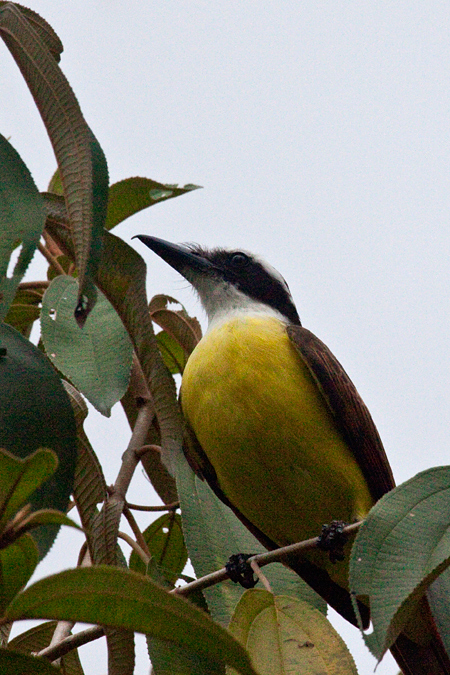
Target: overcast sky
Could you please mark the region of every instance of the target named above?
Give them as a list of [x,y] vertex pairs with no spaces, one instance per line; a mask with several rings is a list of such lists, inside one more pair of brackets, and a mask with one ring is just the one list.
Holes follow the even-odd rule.
[[[30,6],[52,24],[65,46],[61,65],[108,160],[111,182],[137,174],[168,183],[196,183],[205,189],[153,207],[115,229],[128,243],[135,233],[146,233],[173,240],[244,248],[264,255],[287,279],[304,325],[326,342],[352,377],[376,421],[398,483],[429,467],[448,463],[448,439],[450,430],[449,223],[450,218],[449,149],[450,98],[449,94],[450,8],[447,2],[373,1],[286,2],[186,1],[143,2],[30,0]],[[40,189],[45,189],[56,163],[38,112],[7,49],[0,44],[0,130],[22,155]],[[117,405],[114,426],[93,413],[88,430],[100,457],[108,456],[107,482],[114,481],[128,431]],[[135,241],[149,268],[149,294],[164,291],[179,298],[193,314],[201,312],[192,294],[176,273]],[[374,662],[359,649],[352,631],[351,645],[362,673],[369,672]],[[399,669],[386,657],[376,675],[390,675]],[[148,487],[142,479],[135,486],[132,499],[145,499]],[[138,672],[146,672],[143,659]]]

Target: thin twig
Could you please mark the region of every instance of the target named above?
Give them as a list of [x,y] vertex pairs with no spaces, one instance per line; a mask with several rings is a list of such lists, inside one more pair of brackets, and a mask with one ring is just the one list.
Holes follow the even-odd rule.
[[252,569],[256,575],[268,592],[273,593],[272,589],[269,582],[267,578],[263,573],[256,560],[253,559],[250,563],[250,565]]
[[19,290],[26,290],[43,289],[45,290],[50,285],[50,281],[46,280],[45,280],[40,281],[22,282],[19,284]]
[[123,509],[123,514],[127,520],[136,538],[136,542],[145,553],[151,559],[151,554],[149,550],[146,542],[136,521],[127,504],[126,503]]
[[47,647],[39,652],[37,656],[45,658],[52,662],[60,658],[75,649],[94,640],[104,636],[104,628],[97,626],[95,626],[74,634],[68,637],[57,645],[52,647]]
[[[319,536],[314,538],[297,543],[254,556],[259,566],[261,567],[272,562],[283,561],[300,553],[317,548],[320,541]],[[359,521],[344,527],[342,533],[345,535],[350,535],[358,531],[361,526],[363,521]]]
[[[293,557],[301,553],[317,548],[320,540],[319,536],[311,539],[267,552],[255,555],[248,559],[249,565],[254,559],[260,568],[273,562],[281,562]],[[173,589],[172,593],[185,596],[195,591],[203,590],[229,578],[226,568],[223,568],[189,583],[184,586]],[[350,535],[357,531],[361,525],[363,521],[359,521],[347,526],[343,530],[343,534]]]
[[[76,622],[72,621],[65,621],[63,620],[58,622],[55,628],[49,647],[55,647],[61,643],[71,635],[71,631]],[[79,552],[77,567],[88,567],[92,564],[86,541],[84,543]],[[56,659],[56,665],[60,666],[60,659]]]
[[180,501],[176,501],[171,503],[157,506],[151,506],[139,505],[126,502],[126,506],[130,509],[140,511],[151,512],[170,511],[174,511],[178,509],[180,505]]
[[[82,544],[78,557],[77,565],[78,567],[82,566],[86,558],[86,554],[88,553],[87,541],[86,541]],[[92,564],[90,560],[90,555],[89,558],[89,564]]]
[[[44,649],[38,655],[52,661],[83,645],[104,635],[103,627],[94,627],[70,636],[58,645]],[[298,553],[317,548],[319,541],[319,536],[311,539],[272,551],[255,555],[247,561],[251,564],[255,560],[260,568],[272,562],[282,561]],[[183,586],[173,589],[170,593],[183,596],[187,596],[195,591],[206,589],[229,578],[226,568],[223,568]],[[347,535],[355,533],[360,527],[363,521],[346,526],[342,532]],[[130,537],[133,547],[138,545]]]
[[130,441],[126,450],[122,458],[122,464],[114,486],[114,493],[125,502],[125,496],[135,470],[139,462],[138,451],[142,448],[150,426],[154,417],[154,409],[152,404],[149,403],[142,406],[139,410]]
[[53,238],[49,234],[45,228],[42,234],[46,247],[51,254],[55,257],[57,257],[63,253]]
[[[71,631],[75,623],[74,621],[61,621],[63,620],[57,622],[51,641],[48,648],[56,648],[60,644],[61,644],[71,635]],[[54,660],[55,665],[60,666],[60,657]]]
[[136,541],[132,539],[129,535],[123,532],[119,531],[118,536],[120,538],[127,542],[130,546],[137,554],[141,558],[145,565],[147,566],[151,559],[151,555],[147,555],[146,551],[143,550]]
[[38,244],[38,249],[45,258],[58,274],[65,275],[66,273],[65,271],[57,260],[40,241]]
[[147,452],[152,451],[156,452],[161,453],[161,447],[157,445],[149,444],[145,444],[147,445],[142,445],[137,451],[136,449],[136,454],[139,458],[146,454]]

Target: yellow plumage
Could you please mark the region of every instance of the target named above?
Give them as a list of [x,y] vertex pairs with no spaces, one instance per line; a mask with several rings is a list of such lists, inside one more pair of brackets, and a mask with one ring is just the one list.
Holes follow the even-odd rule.
[[[199,343],[190,357],[183,376],[182,391],[183,410],[203,449],[216,471],[220,487],[241,513],[274,542],[281,546],[319,535],[323,524],[335,519],[351,522],[365,515],[373,503],[367,484],[357,463],[336,427],[331,413],[307,367],[290,341],[284,323],[272,317],[243,315],[234,317],[212,328]],[[332,564],[325,564],[335,579],[337,570]],[[325,555],[320,553],[323,567]]]

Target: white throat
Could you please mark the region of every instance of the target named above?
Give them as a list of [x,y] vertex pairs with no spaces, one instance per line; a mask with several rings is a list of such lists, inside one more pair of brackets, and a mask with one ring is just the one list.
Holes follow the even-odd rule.
[[195,289],[206,312],[208,317],[208,331],[231,318],[239,316],[260,315],[270,316],[276,318],[284,323],[288,323],[288,321],[281,312],[262,302],[253,299],[242,292],[232,284],[224,281],[220,282],[214,281],[206,277],[195,280]]

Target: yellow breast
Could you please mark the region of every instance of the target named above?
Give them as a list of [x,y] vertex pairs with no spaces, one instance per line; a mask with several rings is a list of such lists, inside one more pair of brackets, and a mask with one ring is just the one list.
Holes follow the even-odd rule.
[[366,514],[373,502],[359,466],[337,429],[330,412],[308,369],[289,340],[283,322],[271,317],[246,316],[234,318],[209,331],[194,350],[183,373],[182,400],[183,410],[202,447],[216,471],[221,488],[233,504],[252,522],[278,545],[284,545],[318,535],[322,524],[338,519],[350,522]]

